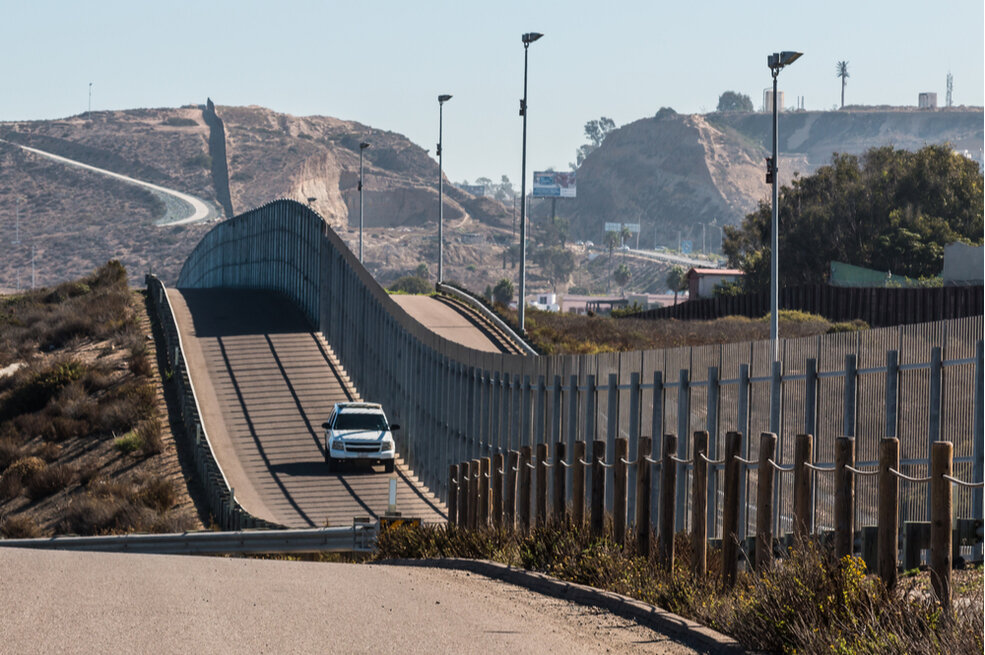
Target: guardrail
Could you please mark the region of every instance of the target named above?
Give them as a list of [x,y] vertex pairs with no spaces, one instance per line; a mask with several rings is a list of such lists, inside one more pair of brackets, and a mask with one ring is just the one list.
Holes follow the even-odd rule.
[[176,325],[172,308],[164,284],[155,276],[149,273],[145,278],[151,304],[164,341],[165,356],[169,369],[167,382],[171,383],[179,401],[179,411],[184,429],[177,436],[183,439],[184,445],[191,454],[195,464],[195,468],[202,482],[210,511],[220,527],[227,530],[239,530],[251,528],[281,528],[285,527],[254,516],[240,506],[215,456],[201,417],[200,409],[192,380],[185,364],[185,355],[181,337]]
[[491,322],[511,339],[528,355],[539,355],[536,351],[506,323],[498,316],[487,308],[484,304],[472,296],[454,287],[439,282],[436,286],[436,290],[441,293],[455,297],[465,302]]
[[200,555],[234,553],[258,554],[263,553],[356,552],[369,552],[373,550],[378,527],[376,523],[356,523],[351,527],[339,527],[312,529],[292,529],[156,534],[135,534],[115,536],[80,537],[55,537],[43,539],[18,539],[0,540],[0,547],[7,547],[108,552],[125,552],[149,554],[179,554]]

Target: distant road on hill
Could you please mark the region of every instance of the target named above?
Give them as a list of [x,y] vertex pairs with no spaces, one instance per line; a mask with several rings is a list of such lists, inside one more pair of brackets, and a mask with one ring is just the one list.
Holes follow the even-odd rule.
[[64,164],[78,167],[145,188],[159,196],[166,208],[165,216],[157,223],[161,226],[172,226],[192,223],[214,219],[218,216],[217,208],[197,197],[86,164],[45,151],[0,139],[0,141],[16,146],[24,150],[53,160]]

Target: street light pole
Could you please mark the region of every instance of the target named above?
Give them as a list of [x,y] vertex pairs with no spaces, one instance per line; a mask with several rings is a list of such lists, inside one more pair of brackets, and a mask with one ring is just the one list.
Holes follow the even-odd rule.
[[366,142],[359,143],[360,165],[360,170],[358,187],[359,195],[359,261],[362,265],[363,259],[363,229],[364,225],[363,216],[363,152],[370,144]]
[[437,151],[439,162],[438,180],[439,194],[439,206],[438,229],[439,246],[438,263],[437,282],[440,283],[444,281],[443,274],[443,174],[442,135],[443,113],[443,103],[450,100],[452,96],[447,94],[438,95],[439,109],[439,138],[437,146]]
[[772,106],[772,156],[768,163],[768,178],[772,185],[771,248],[770,317],[770,337],[774,362],[779,360],[778,321],[778,290],[779,286],[778,273],[778,160],[778,84],[777,80],[780,70],[785,66],[791,64],[803,53],[788,51],[768,55],[768,67],[770,68],[773,81]]
[[523,118],[521,185],[520,214],[520,263],[518,313],[518,325],[521,336],[525,334],[525,269],[526,247],[525,209],[526,199],[525,189],[526,177],[527,108],[528,49],[529,44],[541,38],[543,34],[531,32],[522,35],[522,40],[524,47],[524,86],[523,97],[520,102],[520,114]]

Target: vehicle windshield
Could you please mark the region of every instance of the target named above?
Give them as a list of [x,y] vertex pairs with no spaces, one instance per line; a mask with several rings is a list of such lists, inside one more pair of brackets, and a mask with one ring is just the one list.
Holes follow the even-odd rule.
[[334,430],[363,430],[386,431],[388,426],[383,416],[379,414],[369,413],[341,413],[336,417],[334,425]]

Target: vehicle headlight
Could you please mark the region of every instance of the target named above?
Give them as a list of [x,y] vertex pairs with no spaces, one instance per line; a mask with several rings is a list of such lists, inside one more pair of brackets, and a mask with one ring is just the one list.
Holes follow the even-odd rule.
[[331,450],[340,450],[344,451],[344,442],[342,438],[333,438],[331,441]]
[[384,439],[382,443],[382,451],[394,451],[394,441],[391,439]]

